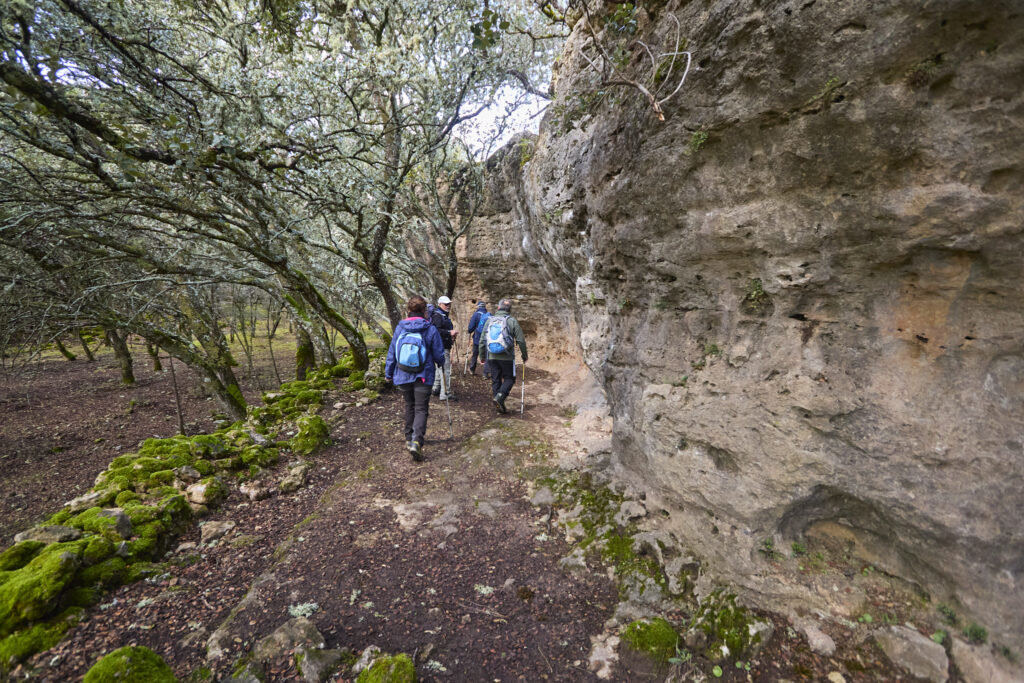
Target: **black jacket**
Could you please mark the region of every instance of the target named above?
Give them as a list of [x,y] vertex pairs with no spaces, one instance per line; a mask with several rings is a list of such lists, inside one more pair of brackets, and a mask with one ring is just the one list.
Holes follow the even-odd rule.
[[451,350],[453,343],[451,332],[454,328],[453,324],[447,313],[439,307],[435,307],[432,313],[431,322],[438,330],[445,350]]

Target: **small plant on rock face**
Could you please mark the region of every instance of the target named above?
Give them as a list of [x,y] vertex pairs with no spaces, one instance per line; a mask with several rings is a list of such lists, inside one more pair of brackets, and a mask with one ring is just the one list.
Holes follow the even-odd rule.
[[772,308],[772,303],[771,298],[764,290],[761,278],[754,278],[749,281],[745,297],[741,303],[741,308],[747,315],[762,316],[768,314]]
[[986,629],[975,622],[973,622],[965,628],[963,632],[964,635],[971,644],[981,644],[987,641],[988,633]]
[[704,145],[708,138],[708,133],[704,131],[694,131],[691,136],[687,148],[690,154],[695,154]]
[[791,545],[792,556],[795,557],[806,555],[807,551],[806,546],[802,543],[798,541],[794,541]]
[[944,621],[951,626],[956,626],[958,622],[958,616],[955,610],[945,603],[940,603],[937,608],[939,613],[942,615]]
[[781,556],[776,549],[772,538],[764,538],[758,548],[758,552],[765,556],[768,560],[776,560]]

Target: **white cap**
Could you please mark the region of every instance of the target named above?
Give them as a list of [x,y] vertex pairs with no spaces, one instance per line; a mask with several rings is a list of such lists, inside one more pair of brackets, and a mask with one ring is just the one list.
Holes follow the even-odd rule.
[[437,303],[440,304],[449,304],[451,303],[451,299],[446,296],[442,296],[438,298]]

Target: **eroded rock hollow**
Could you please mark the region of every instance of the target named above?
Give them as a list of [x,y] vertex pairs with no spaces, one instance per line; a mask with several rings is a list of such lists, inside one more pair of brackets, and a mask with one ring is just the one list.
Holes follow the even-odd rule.
[[464,247],[461,297],[518,295],[517,312],[538,356],[579,355],[601,383],[615,424],[611,466],[671,512],[672,530],[715,575],[778,607],[816,603],[816,596],[776,580],[757,552],[760,543],[820,535],[842,540],[859,557],[973,616],[999,640],[1021,646],[1024,629],[1024,195],[1024,41],[1022,7],[1016,2],[708,2],[643,3],[624,38],[613,34],[612,7],[599,9],[599,40],[626,51],[620,70],[664,97],[676,87],[681,61],[666,75],[663,54],[687,49],[694,61],[683,87],[663,104],[663,122],[639,89],[598,83],[592,36],[578,22],[559,64],[539,137],[516,140],[491,161],[491,200]]

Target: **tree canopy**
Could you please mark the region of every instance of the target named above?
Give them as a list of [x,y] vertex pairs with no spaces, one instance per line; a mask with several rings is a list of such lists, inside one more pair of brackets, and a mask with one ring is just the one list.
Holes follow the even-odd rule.
[[0,7],[0,306],[6,344],[42,339],[89,324],[137,334],[206,374],[232,413],[245,413],[237,401],[213,293],[218,285],[248,288],[282,304],[316,344],[321,362],[334,360],[323,325],[341,332],[362,369],[369,362],[359,323],[399,322],[401,296],[444,284],[449,295],[455,284],[454,241],[464,232],[447,213],[456,187],[468,192],[480,185],[464,181],[471,159],[452,139],[457,126],[480,113],[507,84],[544,78],[551,51],[530,27],[544,15],[517,1],[481,5],[467,0],[402,0],[376,3],[284,0],[37,0],[13,0]]

